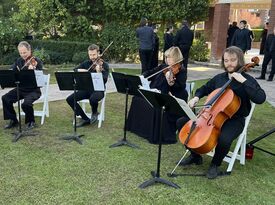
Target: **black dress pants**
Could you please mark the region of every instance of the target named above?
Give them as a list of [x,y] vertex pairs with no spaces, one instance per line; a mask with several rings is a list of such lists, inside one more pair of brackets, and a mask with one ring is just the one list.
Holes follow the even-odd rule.
[[[231,145],[234,139],[235,139],[240,135],[243,130],[245,122],[245,118],[243,117],[240,117],[236,118],[228,119],[223,125],[221,129],[221,133],[218,139],[218,141],[217,145],[215,149],[215,153],[212,159],[211,163],[220,166],[224,158],[228,153],[230,150]],[[189,121],[189,118],[185,117],[183,117],[177,120],[177,127],[179,131],[182,127],[183,127],[185,123]],[[196,152],[191,151],[191,154],[195,157],[196,157],[200,154],[194,153]]]
[[[41,96],[41,92],[39,88],[36,89],[32,91],[28,91],[20,89],[19,90],[19,100],[24,99],[24,100],[21,106],[23,111],[25,112],[25,123],[34,122],[35,122],[33,106],[33,102],[37,100]],[[12,104],[17,102],[17,91],[18,90],[14,89],[2,96],[4,119],[5,120],[17,120],[16,113]]]
[[141,61],[142,71],[141,73],[145,73],[144,72],[151,69],[151,64],[153,52],[153,50],[147,50],[139,49],[140,61]]
[[[92,114],[96,114],[97,112],[98,107],[98,103],[104,96],[104,91],[96,91],[92,92],[88,91],[77,91],[76,94],[76,101],[79,101],[85,99],[89,99],[90,104],[92,108]],[[89,120],[89,118],[84,112],[79,103],[76,103],[76,114],[77,116],[81,116],[81,118],[85,120]],[[74,111],[74,94],[69,95],[66,100],[67,102]]]
[[265,77],[266,72],[267,68],[268,63],[269,65],[270,60],[272,60],[272,67],[269,78],[272,79],[273,79],[275,72],[275,53],[274,51],[272,52],[266,52],[264,56],[262,67],[261,73],[261,77]]

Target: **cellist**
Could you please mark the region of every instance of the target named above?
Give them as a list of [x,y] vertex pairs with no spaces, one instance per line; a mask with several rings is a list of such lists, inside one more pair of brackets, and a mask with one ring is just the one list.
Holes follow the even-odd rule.
[[[195,91],[195,96],[188,103],[191,108],[192,108],[198,103],[200,98],[207,96],[214,90],[223,86],[229,79],[233,79],[229,86],[240,99],[240,106],[236,113],[229,119],[225,121],[221,128],[220,136],[219,136],[214,155],[206,175],[207,179],[215,179],[218,175],[218,168],[227,154],[234,139],[236,139],[243,130],[245,121],[245,117],[249,114],[251,107],[251,101],[257,104],[263,104],[266,98],[266,95],[264,91],[253,77],[244,72],[238,73],[237,71],[244,66],[244,56],[242,50],[237,47],[233,46],[226,49],[225,50],[222,57],[221,67],[226,71],[215,76],[204,85]],[[201,155],[194,152],[195,151],[190,150],[191,154],[179,164],[183,166],[194,164],[198,165],[202,164],[202,159]],[[177,127],[179,131],[189,119],[185,117],[183,117],[177,120]]]

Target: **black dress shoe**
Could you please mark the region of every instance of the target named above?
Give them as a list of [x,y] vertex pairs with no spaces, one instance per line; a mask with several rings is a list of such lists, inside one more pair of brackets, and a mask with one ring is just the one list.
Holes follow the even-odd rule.
[[29,122],[27,126],[27,129],[33,129],[35,126],[36,125],[35,122]]
[[17,120],[10,120],[8,124],[6,125],[5,125],[4,129],[10,129],[14,127],[18,126],[18,124],[19,124]]
[[98,114],[93,114],[90,121],[90,125],[91,124],[97,123],[96,122],[98,118]]
[[82,127],[90,124],[90,120],[88,119],[89,120],[85,120],[81,119],[79,123],[76,124],[76,127]]
[[215,179],[218,175],[218,168],[215,164],[211,164],[206,175],[207,178],[210,179]]
[[268,77],[267,81],[273,81],[273,79],[269,78]]
[[186,158],[181,161],[179,165],[182,166],[190,165],[192,164],[201,165],[203,163],[202,158],[200,155],[197,155],[195,156],[191,154],[192,155],[190,155]]
[[257,77],[256,78],[256,79],[263,80],[265,80],[265,77],[261,76]]

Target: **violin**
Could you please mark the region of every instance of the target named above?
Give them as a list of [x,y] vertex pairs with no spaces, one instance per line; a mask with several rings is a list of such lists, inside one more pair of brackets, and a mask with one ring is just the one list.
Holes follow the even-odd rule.
[[101,57],[103,56],[103,55],[113,43],[113,41],[112,41],[98,57],[88,69],[88,71],[93,71],[94,69],[94,72],[99,65],[99,70],[97,71],[102,72],[104,70],[102,66],[104,61]]
[[180,63],[176,63],[178,64],[173,65],[167,69],[163,70],[163,72],[167,79],[167,81],[170,86],[174,85],[176,79],[176,75],[180,72],[181,68],[181,64]]
[[[92,64],[88,69],[88,71],[93,71],[102,72],[104,70],[103,66],[104,60],[102,58],[98,57]],[[97,69],[98,67],[98,71]]]
[[[204,154],[209,152],[216,146],[218,141],[218,137],[220,136],[221,128],[225,121],[233,116],[238,110],[241,104],[240,98],[228,87],[233,79],[229,79],[222,87],[215,90],[208,95],[206,102],[202,109],[199,113],[196,120],[190,120],[184,125],[179,134],[179,138],[181,142],[188,148],[199,154]],[[258,65],[259,61],[259,57],[253,57],[251,63],[245,65],[238,70],[239,73],[250,70],[254,66]]]
[[38,63],[35,58],[34,56],[28,56],[30,57],[26,58],[25,63],[20,69],[18,68],[19,71],[25,69],[23,68],[27,67],[27,69],[31,70],[35,69]]
[[169,71],[171,71],[172,74],[175,75],[181,70],[181,64],[179,64],[183,61],[181,60],[177,62],[162,69],[147,77],[145,78],[148,79],[149,79],[158,74],[162,72],[165,74]]

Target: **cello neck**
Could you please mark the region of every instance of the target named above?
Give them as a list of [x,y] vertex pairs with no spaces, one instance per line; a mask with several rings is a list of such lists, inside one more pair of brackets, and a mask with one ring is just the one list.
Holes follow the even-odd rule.
[[220,89],[217,94],[210,99],[206,105],[207,106],[212,106],[216,101],[224,92],[229,85],[232,81],[232,78],[228,80]]

